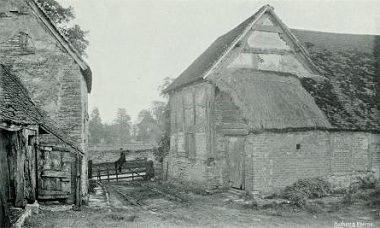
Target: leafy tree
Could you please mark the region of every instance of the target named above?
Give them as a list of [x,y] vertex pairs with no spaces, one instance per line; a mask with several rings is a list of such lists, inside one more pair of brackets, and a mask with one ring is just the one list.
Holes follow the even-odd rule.
[[71,6],[66,8],[59,3],[55,0],[37,0],[37,3],[41,6],[52,21],[57,27],[67,38],[71,43],[77,50],[81,55],[86,55],[85,50],[89,44],[88,40],[84,39],[88,32],[81,29],[79,25],[75,25],[71,26],[69,24],[75,17],[74,11]]
[[119,108],[117,111],[117,115],[115,120],[114,121],[115,129],[117,134],[116,139],[119,144],[121,144],[125,142],[129,142],[130,141],[131,131],[131,125],[130,121],[131,119],[129,115],[127,114],[126,109],[122,108]]
[[117,134],[116,125],[112,124],[104,124],[103,127],[103,137],[104,143],[109,144],[113,144],[117,143]]
[[104,128],[102,122],[98,108],[94,108],[90,116],[89,127],[89,132],[90,136],[89,141],[90,144],[99,144],[101,141],[103,137],[104,131],[103,133]]
[[163,82],[162,84],[158,86],[158,90],[160,91],[160,95],[165,98],[168,98],[168,95],[162,92],[175,80],[174,78],[166,77],[165,77]]
[[135,126],[137,126],[137,140],[140,141],[146,142],[155,140],[160,134],[160,129],[158,125],[157,120],[153,118],[152,114],[150,111],[143,109],[145,110],[140,111],[138,118],[139,118],[139,123]]

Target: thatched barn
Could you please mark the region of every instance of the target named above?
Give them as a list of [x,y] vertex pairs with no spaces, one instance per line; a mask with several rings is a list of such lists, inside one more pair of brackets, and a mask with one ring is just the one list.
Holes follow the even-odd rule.
[[231,187],[253,191],[267,192],[279,189],[301,178],[332,175],[343,175],[361,172],[379,172],[380,156],[379,82],[380,64],[380,37],[372,35],[337,34],[290,29],[278,18],[271,6],[266,5],[252,16],[218,39],[203,53],[164,91],[170,95],[171,138],[169,155],[165,158],[164,165],[165,176],[169,179],[174,179],[192,183],[209,188],[216,187]]
[[[28,203],[32,203],[36,200],[63,200],[68,203],[81,203],[80,192],[80,164],[83,153],[66,135],[62,133],[35,103],[30,98],[28,92],[21,82],[18,77],[9,72],[4,66],[0,64],[0,183],[1,201],[4,202],[3,209],[7,207],[7,203],[17,207],[23,207]],[[65,146],[59,147],[52,145],[44,144],[40,139],[42,135],[49,135],[59,141]]]

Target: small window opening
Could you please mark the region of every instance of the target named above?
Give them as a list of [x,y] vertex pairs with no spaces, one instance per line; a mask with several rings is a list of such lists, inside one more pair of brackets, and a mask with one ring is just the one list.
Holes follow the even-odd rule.
[[28,135],[28,146],[33,146],[34,142],[34,135]]
[[296,144],[296,148],[298,151],[301,147],[301,145],[300,144]]

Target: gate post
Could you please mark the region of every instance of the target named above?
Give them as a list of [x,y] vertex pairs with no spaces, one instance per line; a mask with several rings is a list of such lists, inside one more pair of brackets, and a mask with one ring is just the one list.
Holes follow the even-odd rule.
[[146,164],[146,180],[148,180],[154,177],[154,172],[153,161],[147,161]]
[[89,160],[88,163],[88,178],[91,179],[92,179],[93,175],[92,170],[92,160]]

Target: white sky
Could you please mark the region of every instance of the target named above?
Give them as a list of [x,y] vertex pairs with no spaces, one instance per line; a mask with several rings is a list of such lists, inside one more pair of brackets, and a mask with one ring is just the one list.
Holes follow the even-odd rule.
[[276,13],[288,27],[331,32],[366,34],[380,34],[380,0],[362,0],[318,1],[314,0],[292,1],[287,0],[275,1],[241,1],[237,0],[221,1],[202,0],[192,1],[165,1],[159,0],[151,1],[139,0],[135,1],[125,0],[57,0],[66,6],[71,5],[75,8],[76,18],[74,22],[90,32],[88,38],[90,45],[87,50],[88,56],[87,60],[93,72],[93,87],[92,92],[89,96],[89,113],[95,107],[99,108],[101,116],[104,122],[111,122],[115,116],[117,107],[125,108],[135,122],[139,111],[150,106],[151,102],[155,100],[162,100],[157,89],[165,77],[176,77],[218,37],[227,32],[253,14],[262,6],[269,3],[274,7]]

